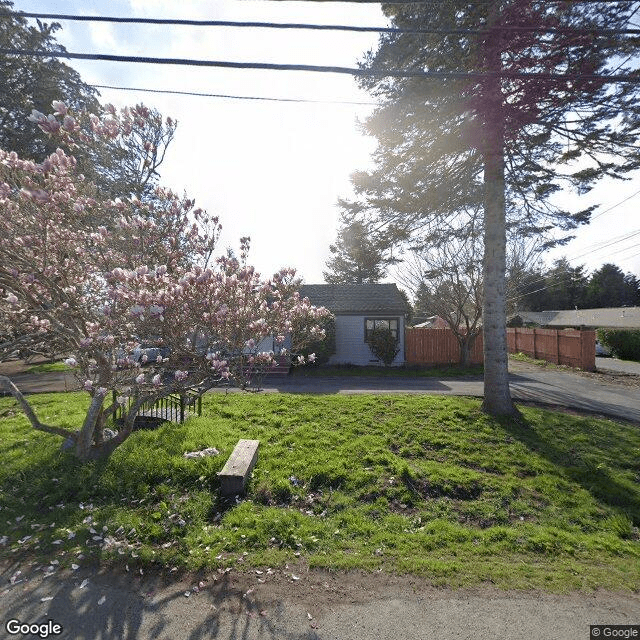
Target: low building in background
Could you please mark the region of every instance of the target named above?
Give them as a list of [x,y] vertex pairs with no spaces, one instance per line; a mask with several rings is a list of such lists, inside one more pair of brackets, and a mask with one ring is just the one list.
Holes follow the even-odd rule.
[[300,295],[308,298],[313,305],[325,307],[335,315],[336,349],[328,364],[378,365],[383,363],[373,355],[368,343],[368,335],[376,328],[388,328],[398,340],[399,351],[392,365],[404,365],[405,339],[404,335],[406,315],[408,310],[406,301],[395,284],[310,284],[301,286]]

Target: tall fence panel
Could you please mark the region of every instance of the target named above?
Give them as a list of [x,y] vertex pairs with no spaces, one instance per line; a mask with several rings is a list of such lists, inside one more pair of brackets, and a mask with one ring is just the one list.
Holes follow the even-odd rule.
[[[595,371],[595,331],[507,328],[508,352],[513,353],[524,353],[530,357],[589,371]],[[453,332],[449,329],[408,328],[405,333],[405,359],[408,364],[457,364],[460,360],[460,348]],[[483,364],[483,341],[481,333],[475,340],[470,356],[470,364]]]
[[547,329],[507,328],[508,349],[510,353],[523,353],[531,357],[588,371],[595,371],[595,331],[587,331]]
[[[460,362],[460,348],[454,333],[448,329],[410,328],[405,331],[405,359],[408,364],[427,364],[431,365],[444,364],[456,364]],[[470,364],[481,364],[483,360],[483,344],[481,334],[476,337],[470,355]]]

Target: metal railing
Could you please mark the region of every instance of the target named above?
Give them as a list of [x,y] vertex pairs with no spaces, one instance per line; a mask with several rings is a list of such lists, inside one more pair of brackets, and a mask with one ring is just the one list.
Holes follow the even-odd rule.
[[[180,393],[169,394],[153,401],[142,403],[135,418],[141,417],[182,423],[190,413],[201,417],[202,411],[202,394],[197,392],[188,390]],[[118,404],[114,416],[115,421],[122,421],[136,399],[135,397],[130,397],[125,404]],[[113,390],[113,402],[117,403],[117,394]]]

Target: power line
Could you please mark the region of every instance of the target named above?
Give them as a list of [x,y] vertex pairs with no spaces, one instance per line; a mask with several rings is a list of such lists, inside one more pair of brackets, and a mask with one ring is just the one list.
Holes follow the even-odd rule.
[[453,72],[434,72],[414,70],[385,69],[381,70],[334,66],[225,61],[137,56],[127,56],[108,54],[96,54],[50,51],[41,51],[0,48],[0,54],[8,55],[120,62],[205,67],[263,70],[315,72],[345,74],[357,76],[396,77],[412,77],[441,80],[480,79],[491,77],[497,77],[515,79],[530,79],[567,82],[572,80],[601,81],[607,84],[612,83],[640,83],[640,75],[570,74],[502,71],[496,72]]
[[[640,235],[640,230],[636,230],[619,239],[615,239],[612,241],[604,244],[600,243],[590,246],[602,245],[597,248],[580,255],[565,259],[570,263],[584,256],[601,251],[601,250]],[[529,295],[547,290],[553,287],[553,283],[532,291],[526,291],[520,294],[507,299],[506,302],[513,302]],[[550,275],[546,275],[528,282],[529,285],[538,282],[544,282]],[[626,247],[609,254],[613,256],[636,247]],[[557,279],[561,277],[560,275],[552,276],[550,277]],[[634,255],[627,257],[629,259],[635,257]]]
[[86,15],[54,14],[32,12],[18,12],[21,17],[70,21],[97,22],[183,26],[283,29],[333,31],[373,33],[461,35],[474,35],[483,36],[488,35],[496,30],[521,33],[563,34],[567,35],[584,36],[639,35],[640,29],[579,29],[532,27],[503,25],[484,30],[481,25],[474,29],[464,28],[407,28],[299,23],[284,23],[245,21],[203,20],[126,17]]
[[633,232],[620,239],[615,240],[611,242],[608,242],[595,249],[571,258],[572,261],[586,256],[592,253],[601,251],[601,250],[640,235],[640,229]]
[[[566,261],[570,263],[580,258],[600,251],[611,246],[630,239],[640,234],[640,229],[614,237],[609,239],[584,246],[583,249],[590,249],[585,253],[569,257],[565,257]],[[537,283],[541,283],[551,276],[547,273],[531,280],[527,283],[530,285]],[[636,248],[635,246],[629,246],[614,252],[610,255],[616,255],[625,251]],[[550,287],[545,287],[535,291],[541,291]],[[610,208],[613,209],[621,203]]]
[[145,92],[159,94],[182,95],[200,97],[220,98],[237,100],[266,101],[293,103],[328,104],[337,105],[376,106],[380,103],[375,102],[330,100],[322,100],[272,97],[223,94],[219,94],[199,92],[193,92],[177,90],[166,90],[146,88],[130,87],[121,87],[109,85],[103,85],[93,84],[95,88],[115,90]]
[[591,222],[596,219],[616,208],[636,196],[640,194],[640,189],[616,204],[599,213],[591,218],[590,221]]
[[[293,2],[302,2],[306,3],[313,2],[327,4],[337,3],[348,4],[364,4],[407,5],[440,5],[442,0],[338,0],[263,0],[266,2],[278,3]],[[543,1],[548,4],[573,4],[582,3],[591,4],[595,3],[608,4],[625,4],[635,2],[638,0],[538,0],[539,2]],[[495,0],[467,0],[467,4],[481,6],[494,4]]]
[[448,31],[438,30],[412,29],[402,29],[391,27],[383,27],[348,25],[315,24],[301,23],[285,23],[242,21],[205,20],[173,19],[102,16],[90,15],[51,14],[32,12],[19,12],[19,16],[29,18],[47,19],[69,21],[102,22],[133,24],[167,25],[180,26],[254,28],[288,29],[325,30],[348,31],[353,32],[390,33],[445,33]]

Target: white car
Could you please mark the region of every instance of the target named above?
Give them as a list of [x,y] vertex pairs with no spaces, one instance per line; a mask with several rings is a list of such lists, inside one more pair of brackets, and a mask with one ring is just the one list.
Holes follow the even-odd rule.
[[609,349],[596,340],[595,347],[595,353],[597,357],[610,357],[611,353]]

